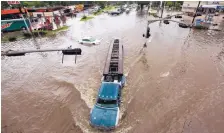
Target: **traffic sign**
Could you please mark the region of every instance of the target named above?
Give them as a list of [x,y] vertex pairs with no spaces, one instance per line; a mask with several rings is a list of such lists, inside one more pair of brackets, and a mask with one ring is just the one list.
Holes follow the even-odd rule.
[[6,2],[10,5],[20,4],[20,1],[8,1]]

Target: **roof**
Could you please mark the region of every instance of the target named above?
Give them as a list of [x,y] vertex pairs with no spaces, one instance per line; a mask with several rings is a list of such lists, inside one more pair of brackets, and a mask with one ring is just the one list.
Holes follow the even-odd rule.
[[90,36],[86,36],[81,39],[92,39],[92,37]]
[[218,6],[217,5],[217,9],[224,9],[224,6],[220,6],[222,5]]
[[116,100],[119,92],[120,87],[119,89],[119,84],[115,83],[107,82],[102,82],[101,86],[99,90],[99,98],[104,99]]
[[[1,13],[2,15],[7,14],[11,14],[20,13],[19,9],[3,9],[5,10],[1,10]],[[24,12],[23,8],[22,11]]]
[[[28,8],[24,9],[24,8],[21,9],[24,14],[26,9],[28,12],[51,12],[56,10],[65,9],[65,7],[61,6],[57,7],[45,8],[47,7],[41,8]],[[20,13],[20,10],[18,9],[3,9],[5,10],[1,10],[1,14],[3,15],[7,14],[11,14]]]
[[216,9],[218,5],[202,5],[203,8],[212,8]]
[[55,7],[49,7],[35,8],[29,8],[27,9],[29,13],[30,12],[52,12],[57,10],[66,9],[66,7],[62,6],[59,6]]

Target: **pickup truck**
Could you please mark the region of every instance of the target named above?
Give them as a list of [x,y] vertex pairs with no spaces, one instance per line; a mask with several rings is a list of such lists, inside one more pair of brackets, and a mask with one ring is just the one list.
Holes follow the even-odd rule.
[[121,82],[102,82],[101,86],[99,90],[97,101],[90,113],[90,125],[99,129],[104,130],[110,130],[114,129],[117,125],[119,120],[119,110],[121,98],[121,90],[123,87],[125,79],[123,75]]

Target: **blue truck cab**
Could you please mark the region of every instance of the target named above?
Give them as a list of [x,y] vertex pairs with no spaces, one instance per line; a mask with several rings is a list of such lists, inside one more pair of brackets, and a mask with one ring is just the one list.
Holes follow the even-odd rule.
[[122,82],[102,82],[101,87],[100,87],[96,103],[91,111],[90,116],[90,124],[94,127],[96,127],[100,129],[113,129],[117,126],[119,119],[119,110],[121,98],[121,90],[124,84],[124,79],[125,81],[124,77]]

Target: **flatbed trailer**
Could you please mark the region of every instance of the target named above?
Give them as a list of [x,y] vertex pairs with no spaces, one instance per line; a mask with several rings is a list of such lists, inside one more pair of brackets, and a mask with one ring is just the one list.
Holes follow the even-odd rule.
[[104,78],[104,81],[109,82],[114,82],[114,80],[118,80],[118,82],[120,81],[123,75],[123,46],[120,41],[119,39],[114,39],[114,40],[111,45],[108,53],[107,58],[105,65],[103,74]]

